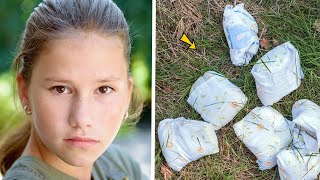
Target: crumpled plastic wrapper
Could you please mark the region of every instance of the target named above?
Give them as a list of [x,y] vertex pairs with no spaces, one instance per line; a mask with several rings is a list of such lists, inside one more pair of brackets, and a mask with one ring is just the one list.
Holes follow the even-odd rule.
[[179,171],[185,166],[192,161],[194,161],[204,156],[212,154],[219,152],[218,141],[213,125],[204,121],[190,120],[189,120],[182,117],[174,119],[167,119],[163,120],[159,123],[158,130],[158,136],[163,155],[169,167],[176,171]]
[[310,180],[317,179],[317,176],[320,172],[320,156],[317,145],[317,141],[313,137],[309,136],[306,132],[294,127],[293,134],[293,138],[292,142],[289,147],[277,154],[277,161],[279,173],[281,180]]
[[320,146],[320,106],[309,100],[305,99],[302,99],[294,103],[292,110],[293,121],[297,124],[296,125],[300,127],[304,130],[314,138],[317,139],[318,143],[317,144],[319,150]]
[[276,164],[276,155],[282,150],[286,148],[291,141],[291,137],[290,128],[293,123],[289,121],[281,114],[273,108],[265,106],[266,107],[256,107],[240,121],[236,123],[233,127],[237,136],[246,146],[257,158],[257,162],[261,170],[269,169],[273,168]]
[[259,98],[264,105],[271,105],[277,102],[282,98],[290,93],[299,87],[304,76],[301,68],[299,55],[297,49],[289,42],[287,42],[278,46],[271,50],[267,53],[259,60],[255,64],[252,69],[251,72],[254,77],[256,84],[257,93]]
[[216,72],[212,71],[208,71],[195,82],[192,87],[190,91],[189,97],[187,101],[201,116],[205,121],[209,122],[214,125],[214,129],[217,130],[229,123],[244,106],[248,100],[244,93],[241,90],[241,89],[233,84],[226,78],[222,75]]
[[255,20],[248,11],[244,9],[244,4],[239,4],[235,6],[230,5],[226,5],[223,16],[223,27],[230,50],[230,55],[232,63],[237,66],[245,65],[249,63],[253,57],[257,53],[259,46],[259,39],[257,35],[258,31],[258,26]]

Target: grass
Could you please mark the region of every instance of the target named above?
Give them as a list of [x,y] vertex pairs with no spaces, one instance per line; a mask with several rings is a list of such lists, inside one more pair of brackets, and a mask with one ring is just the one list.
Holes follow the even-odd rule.
[[[157,16],[156,21],[156,110],[156,124],[155,175],[156,179],[165,179],[161,171],[161,166],[166,164],[161,152],[157,135],[157,127],[160,121],[166,118],[182,117],[201,120],[200,116],[187,102],[190,89],[195,80],[209,70],[214,70],[224,75],[244,92],[249,99],[245,106],[230,123],[216,132],[218,137],[220,152],[216,154],[204,157],[187,165],[179,172],[173,172],[172,179],[279,179],[277,167],[263,171],[259,170],[255,157],[236,136],[232,128],[233,124],[239,121],[254,108],[262,105],[256,93],[254,78],[250,72],[255,62],[268,51],[261,48],[250,64],[242,67],[236,67],[230,62],[229,50],[222,27],[222,19],[224,7],[228,4],[233,4],[233,1],[199,0],[195,1],[187,0],[161,1],[157,0],[156,5]],[[291,120],[291,110],[293,103],[302,98],[309,99],[320,106],[320,31],[318,23],[320,18],[320,4],[316,1],[305,1],[301,0],[281,1],[274,0],[264,1],[249,1],[244,1],[246,9],[255,17],[259,26],[259,34],[264,31],[262,36],[269,40],[271,48],[283,43],[289,41],[297,48],[300,54],[301,63],[305,76],[300,87],[277,103],[272,106]],[[197,50],[186,50],[186,44],[178,41],[184,31],[190,39],[196,42]]]

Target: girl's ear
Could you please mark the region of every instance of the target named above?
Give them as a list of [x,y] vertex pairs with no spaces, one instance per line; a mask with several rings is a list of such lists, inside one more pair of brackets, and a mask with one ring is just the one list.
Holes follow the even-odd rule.
[[134,82],[132,76],[130,76],[128,80],[128,98],[127,103],[128,101],[128,106],[129,106],[131,99],[133,88],[133,86]]
[[24,106],[29,104],[28,88],[21,74],[22,73],[19,73],[16,78],[18,89],[18,94],[23,108]]

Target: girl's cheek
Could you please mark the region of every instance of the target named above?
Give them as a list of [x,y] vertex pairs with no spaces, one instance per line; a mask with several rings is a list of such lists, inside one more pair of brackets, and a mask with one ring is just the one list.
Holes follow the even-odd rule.
[[125,96],[119,93],[119,94],[101,95],[96,97],[95,100],[95,108],[102,109],[106,111],[110,111],[119,110],[120,108],[120,112],[126,105],[126,101]]
[[104,137],[104,141],[108,144],[111,142],[116,135],[119,130],[122,123],[123,118],[122,116],[124,109],[123,111],[122,102],[123,100],[114,97],[96,102],[94,108],[94,113],[93,111],[95,122],[94,127],[100,127],[97,130],[101,136],[102,137]]
[[71,103],[71,99],[69,98],[63,98],[48,94],[48,93],[41,91],[37,92],[34,97],[35,97],[33,101],[34,107],[35,105],[34,110],[38,111],[34,114],[36,115],[38,120],[44,121],[44,119],[46,120],[46,124],[52,124],[56,123],[65,119],[68,114],[68,112],[70,109]]

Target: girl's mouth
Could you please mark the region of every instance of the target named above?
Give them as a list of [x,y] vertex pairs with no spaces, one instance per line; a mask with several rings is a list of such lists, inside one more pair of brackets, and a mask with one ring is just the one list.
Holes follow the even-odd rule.
[[81,137],[71,137],[73,138],[64,139],[66,143],[67,142],[70,145],[74,147],[83,148],[88,148],[93,146],[97,144],[99,141],[96,140],[91,138]]

